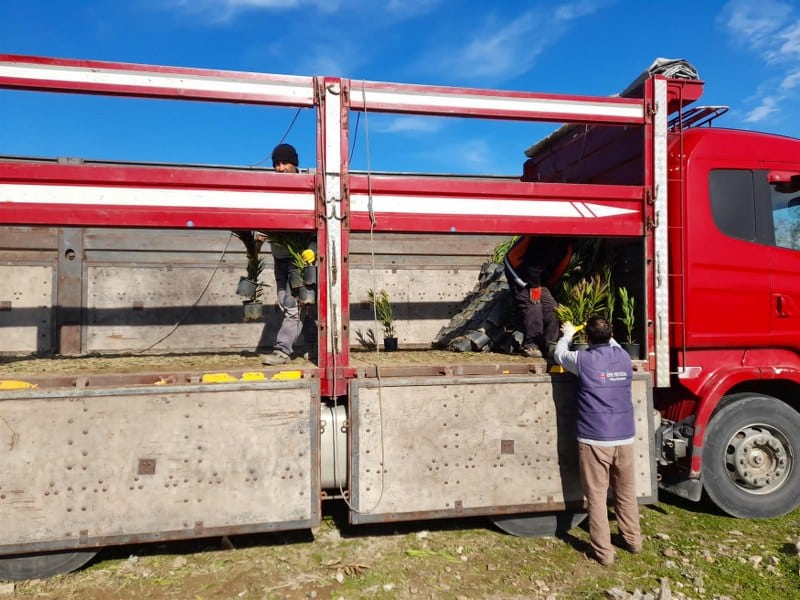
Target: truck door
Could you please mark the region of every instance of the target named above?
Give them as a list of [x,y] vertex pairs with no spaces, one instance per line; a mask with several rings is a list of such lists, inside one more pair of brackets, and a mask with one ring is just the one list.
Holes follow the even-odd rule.
[[[691,278],[688,293],[690,299],[686,322],[689,346],[710,348],[719,347],[752,347],[765,345],[770,318],[768,266],[770,246],[762,238],[760,231],[769,215],[759,215],[755,180],[758,172],[745,168],[712,168],[708,174],[708,186],[710,198],[710,213],[701,202],[690,203],[688,219],[692,232],[688,252]],[[700,179],[694,189],[699,190],[704,183]]]
[[784,165],[787,167],[763,172],[764,200],[769,202],[773,237],[770,255],[771,327],[771,338],[774,345],[786,347],[796,347],[800,338],[800,165]]

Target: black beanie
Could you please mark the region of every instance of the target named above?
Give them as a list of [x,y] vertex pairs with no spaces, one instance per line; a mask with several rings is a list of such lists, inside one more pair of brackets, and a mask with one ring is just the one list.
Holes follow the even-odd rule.
[[282,143],[276,146],[273,151],[271,156],[273,165],[274,166],[279,162],[289,163],[297,167],[299,163],[298,155],[294,147],[289,144]]

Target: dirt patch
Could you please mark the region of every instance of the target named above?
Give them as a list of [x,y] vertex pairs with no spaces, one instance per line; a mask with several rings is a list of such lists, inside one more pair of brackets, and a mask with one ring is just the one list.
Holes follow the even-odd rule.
[[[314,369],[316,364],[300,356],[280,368],[265,368],[261,363],[261,354],[250,352],[242,353],[206,354],[130,355],[98,355],[67,357],[62,356],[46,357],[25,356],[21,357],[0,356],[0,377],[16,376],[71,375],[106,373],[122,373],[185,371],[214,372],[227,370],[272,371],[289,368],[300,369]],[[350,364],[357,367],[376,364],[382,366],[476,364],[509,363],[530,363],[532,359],[519,355],[510,355],[487,352],[469,353],[459,353],[443,350],[405,350],[394,352],[352,351]]]

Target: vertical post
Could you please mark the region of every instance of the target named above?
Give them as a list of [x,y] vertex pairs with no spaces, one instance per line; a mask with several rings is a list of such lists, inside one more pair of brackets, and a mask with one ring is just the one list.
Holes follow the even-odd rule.
[[79,228],[58,228],[58,245],[55,323],[56,341],[54,345],[56,350],[60,354],[80,354],[82,350],[83,280],[82,274],[83,268],[83,230]]
[[653,168],[654,216],[655,228],[654,232],[655,302],[655,358],[656,362],[655,381],[656,387],[668,387],[670,382],[669,325],[668,226],[667,163],[667,81],[662,77],[654,77],[652,98],[654,109],[652,124],[653,130]]
[[320,366],[324,371],[323,395],[330,396],[346,395],[347,385],[344,374],[349,362],[349,321],[348,222],[349,206],[346,193],[347,167],[347,88],[340,78],[324,78],[319,92],[321,111],[321,159],[320,163],[324,227],[324,277],[320,287],[321,318],[324,322],[324,342],[325,352],[320,352]]

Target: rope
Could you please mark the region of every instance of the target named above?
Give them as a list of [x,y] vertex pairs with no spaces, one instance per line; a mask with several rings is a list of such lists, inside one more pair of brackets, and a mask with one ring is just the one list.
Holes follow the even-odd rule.
[[195,301],[190,305],[186,311],[175,324],[172,329],[146,347],[139,350],[134,351],[133,354],[139,354],[148,351],[169,337],[180,327],[191,312],[197,305],[209,287],[226,253],[231,240],[235,236],[231,231],[221,254],[210,276]]
[[[291,131],[303,107],[298,108],[288,127],[279,141],[278,144],[283,143],[286,139]],[[250,167],[255,167],[265,163],[271,158],[271,153],[259,161],[248,166]]]
[[[374,504],[368,509],[360,510],[356,509],[345,495],[341,484],[339,484],[340,495],[350,510],[358,514],[370,514],[380,505],[385,491],[385,473],[384,418],[382,391],[382,383],[379,364],[375,364],[378,395],[378,409],[380,424],[380,436],[381,452],[379,464],[380,472],[380,493]],[[369,207],[370,219],[370,246],[373,282],[373,291],[375,294],[376,282],[376,273],[373,232],[377,222],[374,213],[372,199],[371,172],[369,137],[368,116],[365,94],[364,83],[362,79],[362,98],[364,107],[365,125],[365,137]],[[376,303],[373,301],[373,324],[377,333],[377,314]],[[375,349],[379,353],[379,346],[376,338]],[[334,451],[334,470],[336,473],[335,455]],[[336,407],[336,401],[334,397],[334,411]],[[335,355],[334,357],[334,374],[335,372]]]

